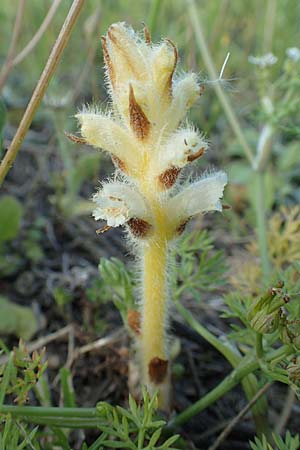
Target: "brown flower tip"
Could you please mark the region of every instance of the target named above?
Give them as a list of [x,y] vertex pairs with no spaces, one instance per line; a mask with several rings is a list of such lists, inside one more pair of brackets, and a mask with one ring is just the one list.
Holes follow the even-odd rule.
[[139,218],[131,218],[127,223],[129,227],[131,232],[135,237],[142,238],[146,237],[146,236],[149,232],[151,228],[150,224],[144,220]]
[[181,235],[184,231],[190,219],[189,217],[188,219],[183,222],[177,227],[176,232],[179,235]]
[[178,51],[176,46],[170,39],[166,39],[167,42],[172,46],[174,53],[174,65],[171,73],[170,74],[168,81],[168,86],[169,92],[171,95],[172,89],[172,85],[173,75],[174,75],[178,60]]
[[140,323],[141,321],[140,314],[138,311],[131,309],[129,309],[127,315],[127,319],[129,328],[138,336],[140,335]]
[[202,156],[205,150],[205,148],[203,147],[199,149],[196,153],[192,154],[190,154],[187,158],[188,162],[192,162]]
[[150,379],[154,384],[158,384],[162,383],[165,379],[167,375],[168,369],[168,360],[164,360],[158,357],[154,357],[150,362],[148,368],[149,375]]
[[143,30],[144,32],[145,42],[149,45],[151,45],[152,44],[150,31],[149,30],[147,26],[145,25]]
[[130,83],[129,88],[129,104],[130,124],[131,128],[135,134],[139,139],[144,140],[149,134],[151,124],[140,106],[136,101],[132,85]]
[[225,210],[230,210],[231,208],[232,207],[228,204],[222,203],[222,209]]
[[201,84],[199,92],[199,96],[202,96],[205,91],[205,87],[206,86],[202,85]]
[[103,226],[103,227],[96,230],[96,234],[103,234],[107,231],[111,229],[112,227],[108,225],[107,225]]
[[115,75],[112,62],[110,57],[107,45],[107,40],[105,36],[102,36],[101,39],[103,51],[103,56],[107,67],[108,73],[112,85],[114,88],[115,82]]
[[66,132],[64,132],[65,136],[70,140],[75,143],[80,144],[85,144],[87,143],[86,139],[77,136]]
[[127,173],[127,168],[125,164],[121,159],[114,155],[111,156],[113,162],[117,168],[119,168],[122,172]]
[[171,168],[166,170],[166,171],[159,175],[159,182],[167,189],[171,188],[174,184],[176,181],[181,169],[177,167],[171,167]]

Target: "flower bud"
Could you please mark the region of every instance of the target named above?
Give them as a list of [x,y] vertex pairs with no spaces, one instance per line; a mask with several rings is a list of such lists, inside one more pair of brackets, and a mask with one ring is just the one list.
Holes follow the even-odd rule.
[[275,332],[278,328],[280,321],[280,315],[279,311],[271,314],[265,314],[265,312],[263,311],[259,311],[254,317],[251,321],[250,324],[251,328],[253,328],[257,333],[264,334],[269,334]]
[[167,40],[156,49],[154,51],[152,63],[152,71],[154,84],[156,89],[156,93],[161,99],[162,103],[170,104],[172,93],[172,80],[175,70],[178,58],[178,53],[176,47],[171,41]]
[[123,23],[114,23],[108,30],[106,39],[107,45],[107,52],[113,69],[114,77],[112,81],[113,87],[120,87],[123,83],[127,84],[130,79],[143,81],[148,76],[147,59],[148,47],[143,43],[138,43],[134,32],[131,27],[127,26]]
[[290,382],[295,385],[295,386],[300,387],[300,362],[299,357],[294,359],[287,367],[288,377]]
[[196,75],[193,72],[188,74],[184,75],[184,77],[175,82],[172,90],[172,94],[173,98],[170,107],[168,111],[168,118],[166,130],[171,131],[175,130],[180,124],[184,118],[188,110],[195,102],[199,98],[200,94],[200,87],[198,83]]

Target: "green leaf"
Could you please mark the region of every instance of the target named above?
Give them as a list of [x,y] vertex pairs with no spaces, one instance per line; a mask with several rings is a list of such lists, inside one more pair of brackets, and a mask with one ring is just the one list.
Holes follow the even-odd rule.
[[23,208],[20,202],[12,196],[6,195],[0,199],[0,209],[1,213],[0,218],[0,244],[6,241],[14,240],[18,234],[20,229],[21,221],[23,214]]
[[81,155],[76,162],[76,167],[70,171],[70,182],[71,194],[73,195],[77,194],[80,189],[82,184],[85,180],[89,180],[96,176],[100,168],[101,154],[99,151],[94,153]]
[[148,445],[149,448],[153,447],[157,442],[159,439],[161,435],[162,431],[162,429],[160,428],[156,430],[151,437],[151,438]]
[[[123,449],[127,447],[124,447],[125,442],[111,441],[109,440],[105,441],[104,440],[103,444],[109,446],[111,448],[121,448]],[[127,445],[130,445],[129,449],[135,448],[135,446],[131,446],[128,441]]]
[[25,340],[29,340],[36,332],[38,328],[37,318],[32,308],[19,305],[15,304],[8,299],[0,295],[0,333],[4,335],[8,335],[12,334],[17,336]]
[[11,353],[1,381],[0,388],[0,406],[3,405],[4,400],[6,393],[7,388],[10,380],[10,376],[13,364],[13,353]]
[[173,443],[179,439],[180,435],[178,434],[176,435],[174,435],[168,439],[167,440],[164,444],[164,448],[166,448],[170,447]]
[[61,388],[62,390],[64,407],[76,407],[75,395],[72,382],[72,375],[69,369],[65,368],[61,368],[59,372],[60,374]]

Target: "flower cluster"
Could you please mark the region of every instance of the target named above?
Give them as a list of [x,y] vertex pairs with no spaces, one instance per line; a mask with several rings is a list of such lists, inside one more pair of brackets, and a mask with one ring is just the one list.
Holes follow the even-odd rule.
[[141,243],[142,287],[141,292],[140,311],[129,311],[128,324],[138,339],[141,363],[142,380],[151,394],[158,390],[159,406],[168,411],[170,402],[170,366],[167,334],[168,322],[167,298],[168,300],[167,277],[168,243],[182,233],[188,220],[199,213],[222,210],[221,199],[228,179],[223,171],[209,173],[195,181],[182,183],[180,174],[184,168],[202,156],[209,147],[202,133],[191,126],[182,124],[188,110],[203,92],[195,74],[191,73],[176,77],[175,73],[178,60],[177,47],[168,39],[157,45],[152,44],[148,29],[144,29],[144,37],[140,36],[122,22],[110,26],[107,35],[101,38],[107,74],[107,83],[112,102],[111,112],[103,112],[93,109],[88,109],[76,115],[81,127],[82,138],[75,138],[102,149],[110,154],[116,167],[116,172],[113,180],[103,184],[93,198],[96,205],[93,215],[96,220],[105,220],[108,224],[103,228],[125,226],[136,241]]
[[[146,237],[142,231],[154,232],[157,225],[157,207],[163,208],[168,230],[167,238],[173,237],[182,224],[196,214],[212,210],[221,210],[220,200],[226,181],[226,175],[222,172],[213,173],[187,186],[182,186],[177,183],[178,177],[183,168],[203,155],[208,146],[202,134],[192,126],[182,127],[181,125],[187,111],[200,96],[201,90],[196,75],[191,73],[174,79],[178,56],[176,46],[169,40],[164,40],[160,45],[153,45],[146,29],[144,40],[123,23],[111,25],[106,36],[102,38],[103,51],[107,72],[107,81],[113,104],[112,111],[103,113],[94,109],[88,109],[76,115],[81,127],[82,137],[90,144],[110,153],[118,171],[118,180],[102,185],[100,191],[92,197],[97,206],[93,214],[96,220],[105,219],[108,225],[114,227],[127,224],[133,233]],[[136,226],[131,226],[133,219]]]
[[298,62],[300,61],[300,49],[296,47],[291,47],[286,50],[286,54],[288,58],[297,63]]
[[271,53],[267,53],[267,54],[260,56],[255,56],[251,55],[248,57],[248,61],[252,64],[256,65],[261,68],[263,69],[269,66],[271,66],[275,64],[278,60],[278,59],[275,55]]

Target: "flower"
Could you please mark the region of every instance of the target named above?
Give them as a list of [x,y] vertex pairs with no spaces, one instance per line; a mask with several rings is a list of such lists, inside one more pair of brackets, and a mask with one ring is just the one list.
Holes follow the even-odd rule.
[[272,53],[267,53],[267,54],[260,56],[254,56],[250,55],[248,58],[248,61],[252,64],[259,66],[261,68],[266,68],[266,67],[274,65],[278,60],[278,58]]
[[[96,108],[87,108],[76,115],[81,128],[81,134],[86,142],[109,153],[118,169],[114,183],[105,184],[93,198],[97,205],[93,213],[96,220],[105,219],[108,225],[113,227],[128,224],[131,232],[136,236],[145,237],[145,233],[139,232],[150,227],[156,232],[164,233],[167,241],[176,235],[175,228],[183,221],[197,214],[212,210],[221,211],[222,207],[220,201],[228,177],[222,172],[212,173],[186,187],[178,183],[178,177],[182,169],[203,155],[209,146],[201,132],[190,126],[180,126],[188,110],[201,95],[199,82],[195,74],[184,74],[180,77],[176,77],[176,68],[178,60],[177,47],[167,38],[157,45],[153,45],[147,29],[144,40],[124,23],[117,23],[110,26],[106,36],[102,37],[103,53],[106,67],[107,81],[112,102],[112,111],[102,112]],[[166,231],[166,225],[171,229],[171,233]]]
[[220,200],[223,195],[224,188],[227,183],[227,175],[222,170],[208,175],[186,187],[180,192],[169,200],[166,206],[168,212],[168,216],[175,225],[177,227],[184,223],[190,218],[200,213],[204,213],[210,211],[222,211],[222,206]]
[[178,59],[177,47],[167,38],[158,45],[152,45],[149,31],[144,29],[144,40],[124,23],[117,23],[110,26],[102,41],[109,92],[112,102],[111,112],[102,112],[94,108],[85,109],[76,116],[80,125],[83,141],[108,152],[117,168],[113,182],[105,183],[92,198],[96,204],[93,215],[96,220],[106,220],[109,227],[125,226],[131,235],[140,245],[142,296],[137,324],[143,382],[151,394],[158,390],[159,407],[168,411],[169,403],[170,359],[167,340],[167,276],[168,242],[183,232],[185,223],[192,217],[199,213],[222,210],[221,199],[228,178],[224,172],[211,173],[194,182],[184,185],[178,180],[181,170],[203,155],[208,145],[201,132],[187,125],[181,125],[187,112],[202,93],[197,76],[193,74],[184,74],[180,77],[175,76]]
[[295,62],[299,62],[300,60],[300,49],[296,47],[292,47],[287,49],[286,48],[286,53],[287,57]]
[[108,183],[92,197],[97,206],[93,212],[93,217],[97,220],[106,220],[108,225],[112,227],[117,227],[124,224],[133,218],[145,219],[149,219],[149,213],[145,202],[141,195],[138,192],[128,185],[124,183]]

